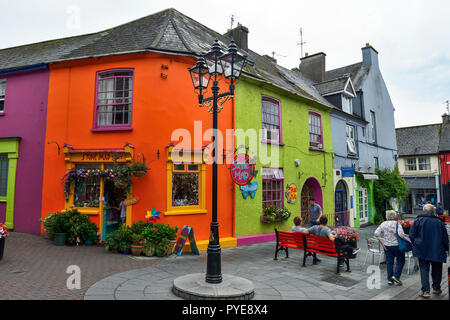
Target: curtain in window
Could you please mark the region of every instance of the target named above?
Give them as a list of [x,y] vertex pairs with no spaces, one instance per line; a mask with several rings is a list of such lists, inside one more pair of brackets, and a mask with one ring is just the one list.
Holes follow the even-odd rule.
[[113,123],[114,99],[114,85],[115,79],[111,77],[110,79],[106,79],[99,81],[98,108],[98,125],[102,126],[105,125],[112,125]]

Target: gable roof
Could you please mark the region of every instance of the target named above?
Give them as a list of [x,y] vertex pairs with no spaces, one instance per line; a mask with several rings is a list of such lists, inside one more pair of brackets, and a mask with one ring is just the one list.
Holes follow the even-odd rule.
[[371,68],[364,68],[362,62],[358,63],[339,68],[328,71],[327,70],[325,74],[325,78],[327,81],[337,79],[349,75],[352,80],[354,88],[356,91],[360,90],[364,80],[370,69]]
[[[226,49],[230,39],[214,31],[174,9],[167,9],[156,13],[116,27],[100,32],[73,37],[48,41],[0,50],[0,71],[43,63],[47,64],[62,61],[81,59],[138,52],[152,52],[156,51],[171,54],[198,56],[203,52],[208,51],[217,38],[222,48]],[[247,55],[254,65],[247,65],[243,72],[248,76],[275,86],[299,96],[332,108],[334,107],[313,87],[313,82],[299,73],[277,65],[275,61],[248,50]]]
[[434,124],[428,125],[410,127],[400,128],[396,128],[396,134],[398,153],[399,156],[408,156],[423,155],[438,154],[439,150],[439,140],[441,124]]

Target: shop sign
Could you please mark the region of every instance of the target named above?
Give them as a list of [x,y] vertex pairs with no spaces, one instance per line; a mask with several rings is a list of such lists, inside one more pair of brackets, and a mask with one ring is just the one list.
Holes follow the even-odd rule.
[[125,199],[123,203],[126,207],[127,206],[133,205],[137,203],[139,199],[136,197],[132,197]]
[[190,246],[191,248],[191,252],[194,254],[199,255],[199,251],[196,244],[193,228],[188,226],[184,226],[176,243],[174,251],[178,256],[181,256],[183,249],[187,239],[189,239]]
[[353,177],[354,175],[354,169],[352,168],[342,168],[342,177]]
[[250,164],[250,160],[249,155],[245,154],[240,154],[236,155],[233,163],[231,167],[231,174],[233,182],[241,186],[244,186],[250,183],[253,178],[255,170],[255,164]]
[[287,185],[287,186],[285,195],[287,199],[287,202],[291,204],[295,204],[298,200],[298,187],[295,183],[291,183]]

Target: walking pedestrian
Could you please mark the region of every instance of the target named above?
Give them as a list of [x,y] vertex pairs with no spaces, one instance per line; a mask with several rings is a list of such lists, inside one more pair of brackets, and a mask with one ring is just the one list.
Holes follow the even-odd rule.
[[[405,253],[400,251],[396,233],[402,238],[409,241],[406,236],[401,225],[397,220],[397,213],[392,210],[385,211],[387,221],[385,221],[375,230],[375,236],[380,237],[382,236],[385,249],[387,273],[388,285],[392,285],[394,282],[402,286],[400,279],[405,262]],[[396,259],[396,267],[394,272],[394,259]]]
[[409,235],[413,245],[413,255],[419,259],[419,264],[422,288],[419,295],[425,298],[430,297],[430,284],[429,280],[430,272],[430,264],[431,266],[431,271],[433,294],[442,294],[441,285],[443,264],[447,259],[447,252],[449,249],[449,239],[446,228],[441,219],[434,215],[434,206],[428,204],[423,207],[423,214],[419,215],[414,222],[411,228]]
[[436,208],[436,215],[441,216],[442,216],[444,212],[444,208],[441,203],[442,202],[438,202]]
[[315,225],[320,225],[319,219],[322,217],[323,213],[321,206],[315,202],[315,198],[313,197],[312,196],[309,200],[309,206],[310,218],[309,227],[311,227]]

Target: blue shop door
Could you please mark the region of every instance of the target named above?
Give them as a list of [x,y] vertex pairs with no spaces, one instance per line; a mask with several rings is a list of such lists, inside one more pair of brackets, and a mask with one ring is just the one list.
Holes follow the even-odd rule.
[[347,213],[348,208],[347,203],[347,195],[346,190],[336,190],[335,193],[335,213],[336,225],[338,226],[342,226],[346,225],[345,217]]

